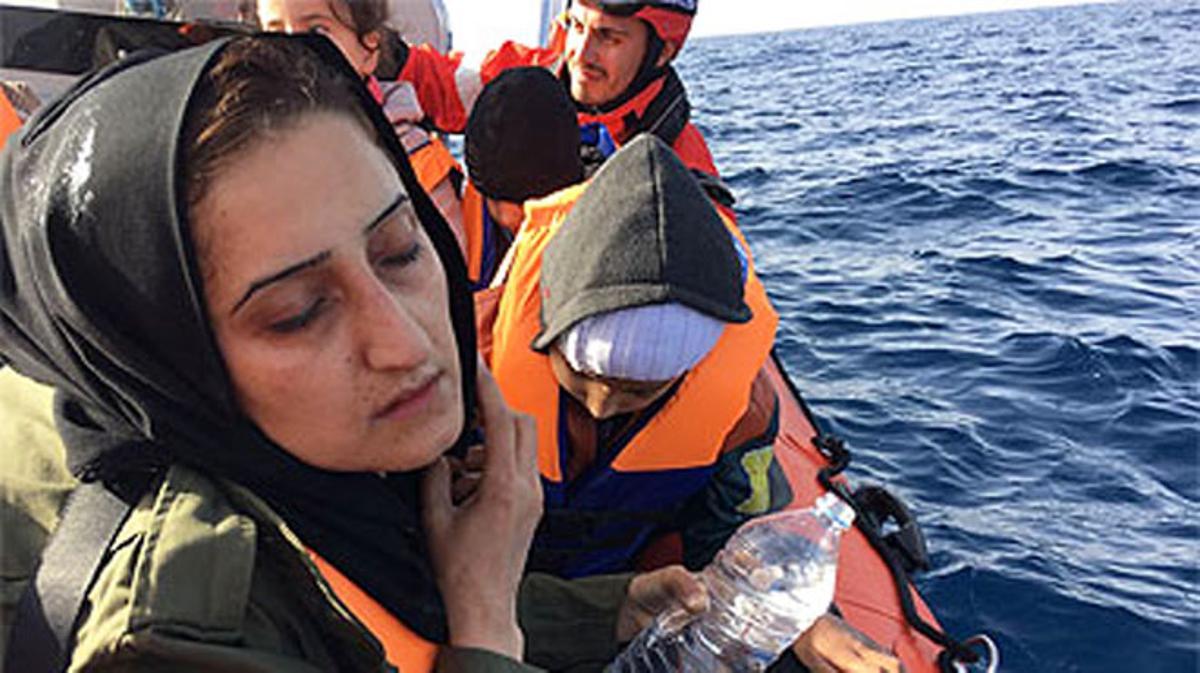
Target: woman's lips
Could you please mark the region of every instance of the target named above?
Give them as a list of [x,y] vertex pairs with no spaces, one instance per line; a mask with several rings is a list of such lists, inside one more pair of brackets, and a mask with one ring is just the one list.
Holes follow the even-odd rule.
[[431,376],[424,382],[414,387],[403,390],[374,415],[374,420],[404,421],[424,413],[433,402],[443,376],[440,372]]

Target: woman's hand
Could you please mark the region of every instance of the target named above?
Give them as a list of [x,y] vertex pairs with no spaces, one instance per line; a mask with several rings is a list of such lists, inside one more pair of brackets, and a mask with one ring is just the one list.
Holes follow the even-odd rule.
[[461,504],[477,491],[482,478],[486,460],[487,452],[482,445],[471,445],[462,458],[445,456],[451,469],[451,480],[452,502],[456,505]]
[[689,616],[695,616],[707,610],[709,602],[706,589],[696,576],[681,566],[675,565],[635,576],[629,585],[625,599],[619,611],[617,623],[617,642],[626,642],[631,640],[642,630],[650,624],[657,615],[673,608],[682,608]]
[[451,645],[485,649],[520,660],[523,650],[523,637],[517,624],[516,597],[532,537],[542,510],[542,493],[537,471],[536,432],[532,418],[509,410],[491,374],[481,366],[477,379],[478,396],[486,444],[483,453],[483,469],[477,484],[459,504],[453,498],[451,466],[444,457],[428,469],[423,485],[424,517],[433,565],[447,610]]
[[812,673],[903,673],[904,668],[899,659],[876,644],[864,635],[838,618],[831,615],[823,615],[797,641],[792,648],[798,659],[808,667]]

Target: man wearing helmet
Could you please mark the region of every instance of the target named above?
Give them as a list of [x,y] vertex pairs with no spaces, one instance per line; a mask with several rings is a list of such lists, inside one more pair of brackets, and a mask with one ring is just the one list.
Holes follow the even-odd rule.
[[569,0],[568,7],[555,25],[547,48],[531,48],[508,41],[486,56],[477,75],[459,69],[460,62],[424,46],[411,48],[400,77],[415,84],[422,104],[436,126],[452,133],[461,130],[480,87],[510,67],[540,65],[555,71],[571,93],[582,125],[601,122],[621,146],[640,133],[652,132],[674,148],[687,167],[714,180],[702,181],[715,186],[717,173],[711,154],[699,131],[690,123],[690,107],[685,90],[671,63],[683,47],[697,8],[697,0]]

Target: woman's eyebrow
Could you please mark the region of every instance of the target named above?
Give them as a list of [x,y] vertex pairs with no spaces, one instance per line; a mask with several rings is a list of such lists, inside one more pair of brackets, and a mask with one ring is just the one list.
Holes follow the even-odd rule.
[[400,192],[393,201],[382,210],[363,230],[363,234],[367,235],[371,233],[381,225],[405,203],[411,200],[404,192]]
[[[328,260],[332,256],[332,251],[326,250],[314,256],[287,267],[277,272],[252,282],[246,292],[231,310],[231,314],[235,313],[257,292],[265,287],[301,272],[319,265]],[[364,227],[363,234],[368,235],[380,226],[410,198],[402,192]]]
[[323,263],[332,256],[332,252],[327,250],[307,259],[292,265],[280,271],[253,282],[239,301],[235,304],[230,313],[235,313],[259,290],[267,286],[303,271]]

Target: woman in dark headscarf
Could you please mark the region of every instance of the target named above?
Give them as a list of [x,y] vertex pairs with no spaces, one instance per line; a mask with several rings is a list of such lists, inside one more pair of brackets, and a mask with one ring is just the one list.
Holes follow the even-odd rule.
[[[572,584],[534,577],[517,590],[540,504],[531,421],[510,413],[486,371],[477,373],[469,292],[454,238],[418,183],[388,122],[331,45],[318,38],[257,37],[221,42],[167,56],[130,59],[86,80],[38,114],[8,143],[0,168],[0,353],[17,371],[56,388],[55,413],[73,474],[126,504],[84,595],[75,640],[62,654],[72,670],[381,671],[388,663],[409,670],[521,670],[521,655],[556,669],[601,662],[671,597],[694,596],[695,584],[681,571]],[[468,444],[475,415],[485,433],[485,462],[478,488],[458,502],[447,457]]]

